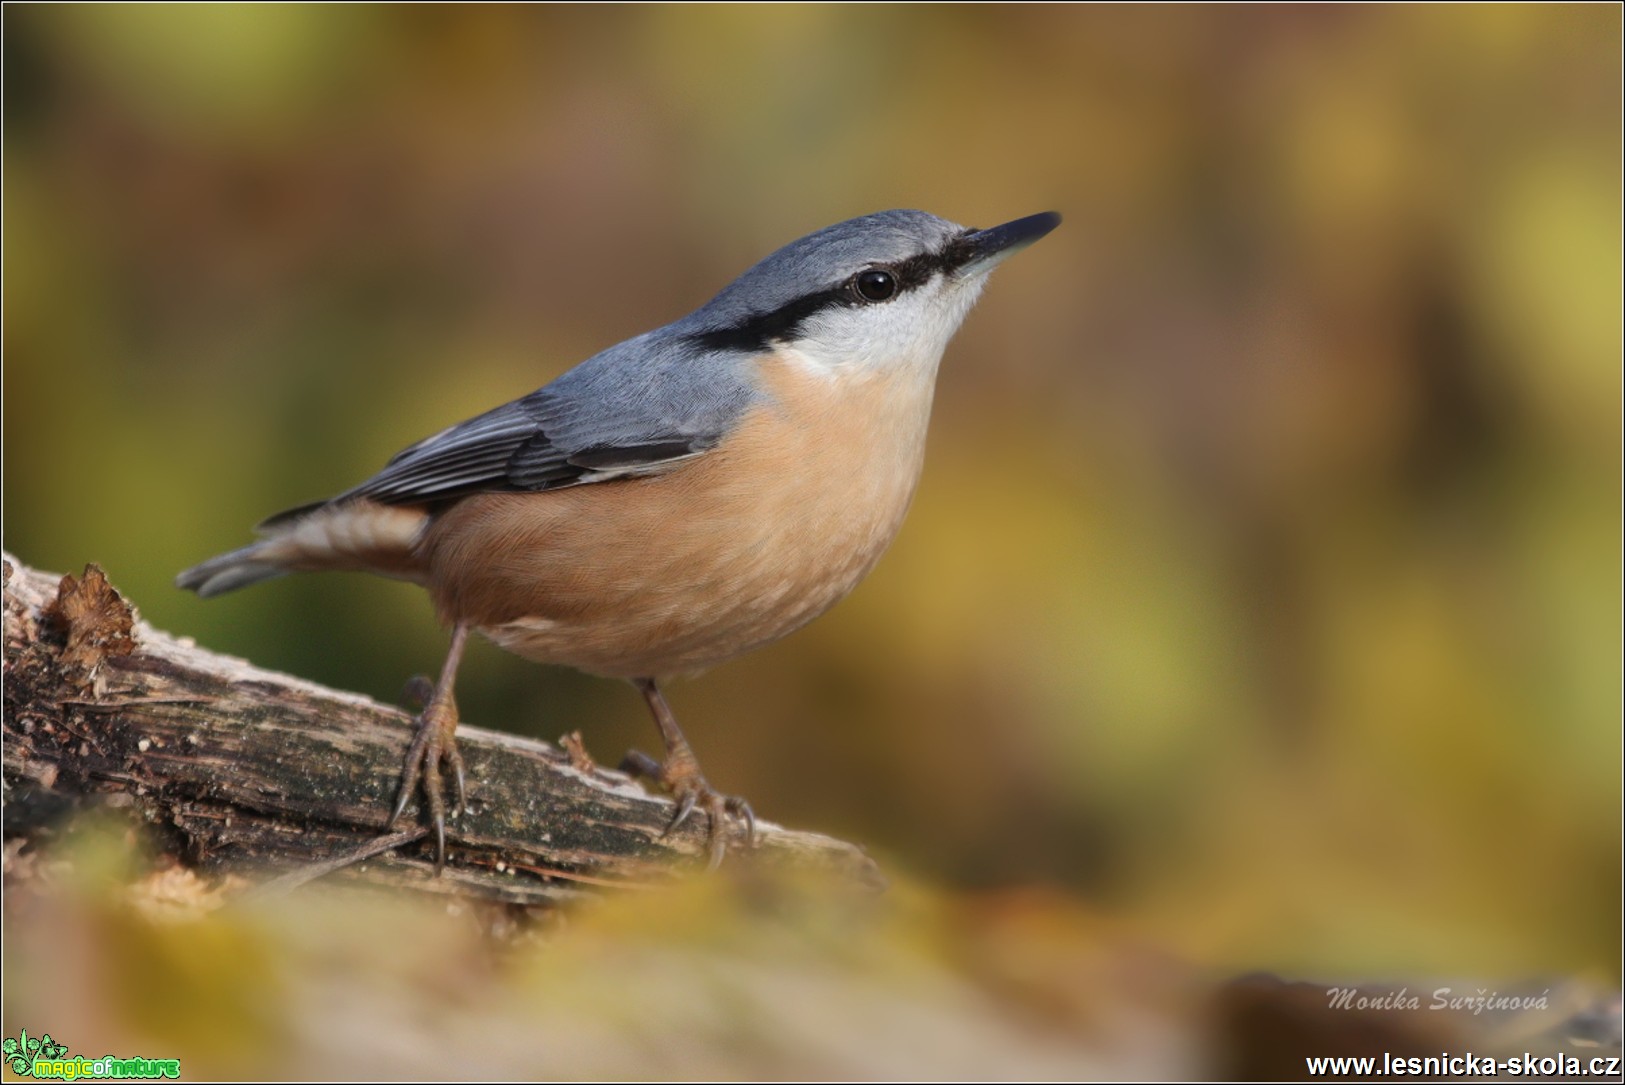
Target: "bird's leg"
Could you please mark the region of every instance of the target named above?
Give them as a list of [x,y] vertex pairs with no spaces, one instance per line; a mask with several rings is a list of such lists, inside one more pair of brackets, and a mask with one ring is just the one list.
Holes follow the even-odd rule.
[[436,875],[444,866],[446,809],[442,771],[443,764],[451,770],[455,802],[453,816],[461,815],[465,806],[465,768],[454,738],[458,717],[453,691],[455,675],[463,653],[468,627],[460,623],[453,628],[450,647],[439,678],[430,691],[419,717],[417,730],[406,754],[398,795],[385,830],[390,831],[401,816],[421,777],[422,792],[434,833]]
[[666,749],[665,761],[659,763],[637,751],[629,752],[621,765],[623,771],[653,779],[674,796],[677,810],[662,835],[668,835],[682,825],[696,809],[703,809],[709,820],[709,869],[715,869],[721,862],[725,848],[725,823],[727,814],[744,820],[747,847],[754,847],[754,815],[748,803],[739,797],[722,795],[713,789],[706,780],[664,697],[653,679],[638,679],[633,682],[643,694],[653,715]]

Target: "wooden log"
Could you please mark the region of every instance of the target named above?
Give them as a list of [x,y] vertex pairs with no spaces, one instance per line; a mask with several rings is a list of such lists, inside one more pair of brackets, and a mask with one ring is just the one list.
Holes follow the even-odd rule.
[[[125,806],[158,831],[161,846],[186,866],[202,871],[247,873],[271,893],[330,872],[424,890],[524,905],[552,905],[586,894],[651,886],[704,867],[706,821],[698,816],[668,838],[661,835],[674,807],[625,775],[593,765],[577,743],[559,746],[464,725],[458,733],[469,776],[469,810],[448,824],[448,862],[442,877],[434,877],[424,830],[408,819],[392,837],[381,836],[413,727],[403,710],[253,666],[148,627],[93,564],[81,577],[58,577],[25,567],[7,553],[4,568],[4,764],[7,840],[24,837],[87,805]],[[852,844],[759,821],[755,849],[732,837],[726,864],[793,864],[878,888],[884,883],[872,861]]]

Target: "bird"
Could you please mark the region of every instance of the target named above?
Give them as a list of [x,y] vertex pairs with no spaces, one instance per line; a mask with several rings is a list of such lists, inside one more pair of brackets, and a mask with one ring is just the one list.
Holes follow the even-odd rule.
[[451,641],[437,681],[426,692],[385,831],[392,830],[417,792],[433,833],[437,874],[445,862],[447,791],[455,818],[466,808],[465,768],[456,746],[455,678],[470,631],[525,659],[632,682],[648,704],[666,751],[660,762],[634,751],[621,767],[662,787],[675,801],[667,835],[700,810],[708,817],[707,863],[718,866],[736,827],[753,846],[756,820],[748,802],[713,789],[663,695],[662,683],[714,667],[783,637],[830,609],[866,576],[897,534],[919,480],[940,359],[997,264],[1055,229],[1061,215],[1045,211],[986,229],[968,228],[919,210],[887,210],[828,226],[777,249],[687,316],[598,352],[534,392],[442,430],[399,451],[375,475],[333,497],[275,514],[257,526],[258,540],[179,573],[176,585],[210,598],[292,571],[362,571],[410,581],[426,588]]

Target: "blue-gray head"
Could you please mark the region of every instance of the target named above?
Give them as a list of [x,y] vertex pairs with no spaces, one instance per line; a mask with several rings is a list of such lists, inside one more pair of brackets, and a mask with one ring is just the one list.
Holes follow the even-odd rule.
[[934,369],[942,351],[977,298],[990,270],[1006,257],[1044,236],[1060,222],[1060,215],[1049,211],[985,230],[969,229],[919,210],[892,210],[860,217],[822,229],[781,248],[751,268],[675,328],[711,349],[757,353],[769,350],[790,351],[818,368],[896,365]]

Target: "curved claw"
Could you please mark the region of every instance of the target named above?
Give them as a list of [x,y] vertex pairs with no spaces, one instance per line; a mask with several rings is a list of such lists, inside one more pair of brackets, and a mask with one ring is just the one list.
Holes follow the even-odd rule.
[[435,853],[435,861],[434,866],[435,876],[439,877],[444,867],[446,851],[446,835],[444,811],[440,810],[435,812],[434,821]]
[[454,795],[455,799],[452,812],[454,818],[462,816],[466,811],[466,774],[463,760],[455,744],[448,744],[443,753],[443,758],[450,766],[452,770]]
[[429,743],[431,729],[420,719],[419,728],[408,748],[404,761],[402,774],[395,802],[385,826],[386,831],[391,830],[402,815],[411,796],[415,790],[422,773],[425,749]]
[[697,806],[703,806],[708,818],[708,869],[714,870],[721,863],[725,847],[727,814],[743,817],[746,823],[747,846],[755,846],[754,814],[742,799],[723,795],[713,789],[701,773],[697,761],[654,677],[634,678],[633,683],[644,696],[666,748],[666,757],[660,764],[635,751],[628,754],[621,767],[636,774],[651,777],[677,799],[677,810],[661,837],[666,837],[687,820]]
[[686,791],[679,797],[674,814],[661,834],[662,838],[667,837],[684,823],[692,814],[696,807],[700,793],[696,791]]
[[708,857],[706,868],[707,873],[716,871],[721,865],[725,852],[724,834],[717,830],[714,818],[709,836]]
[[409,784],[405,773],[398,788],[398,794],[390,815],[384,827],[386,832],[393,830],[403,813],[415,783]]
[[420,675],[408,681],[404,691],[406,700],[420,704],[416,731],[406,753],[398,792],[385,831],[393,828],[404,812],[410,797],[421,787],[424,810],[431,825],[435,841],[435,875],[439,876],[444,866],[446,851],[446,807],[442,766],[451,768],[455,801],[453,816],[460,816],[466,808],[465,769],[456,745],[457,710],[452,693],[452,686],[469,630],[468,624],[459,623],[452,630],[451,642],[437,684]]
[[674,813],[659,836],[665,840],[692,818],[696,810],[704,809],[707,819],[707,870],[715,870],[724,858],[730,816],[744,821],[745,847],[752,848],[756,845],[756,828],[754,812],[747,801],[737,796],[725,796],[713,790],[702,776],[682,774],[674,779],[669,767],[656,764],[650,759],[634,752],[627,755],[621,766],[637,774],[652,777],[675,795]]
[[446,801],[442,765],[450,769],[454,801],[453,816],[460,816],[466,808],[466,773],[463,761],[456,747],[454,733],[457,721],[455,711],[441,703],[432,702],[419,716],[417,730],[405,756],[399,788],[385,830],[392,830],[403,814],[412,796],[421,790],[424,809],[432,829],[435,843],[434,854],[436,876],[443,870],[446,853]]
[[744,820],[746,832],[746,848],[754,848],[756,843],[756,826],[754,813],[749,803],[740,796],[728,796],[724,802],[724,807],[727,812]]

